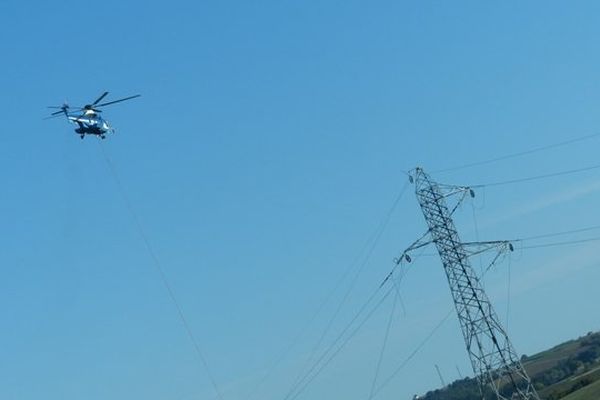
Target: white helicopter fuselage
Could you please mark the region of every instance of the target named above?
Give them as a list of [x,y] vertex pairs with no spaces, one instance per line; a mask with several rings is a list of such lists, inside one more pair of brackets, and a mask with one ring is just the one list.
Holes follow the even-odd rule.
[[107,121],[105,120],[96,113],[90,110],[86,110],[81,116],[74,116],[70,115],[66,118],[71,122],[79,126],[74,131],[83,138],[86,135],[95,135],[104,138],[106,133],[113,130]]

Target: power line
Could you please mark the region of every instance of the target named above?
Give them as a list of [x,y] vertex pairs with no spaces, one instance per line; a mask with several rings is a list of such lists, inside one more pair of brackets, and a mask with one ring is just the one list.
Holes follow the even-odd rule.
[[598,137],[600,133],[587,135],[561,142],[538,147],[523,151],[509,154],[485,160],[460,165],[435,171],[432,173],[444,173],[463,169],[483,165],[523,156],[564,146],[583,141]]
[[123,199],[127,209],[141,238],[144,243],[149,255],[174,306],[187,334],[208,377],[218,398],[224,400],[222,394],[210,369],[207,361],[186,317],[181,306],[176,297],[173,289],[168,280],[163,267],[156,253],[153,248],[136,212],[127,194],[114,164],[99,140],[100,149],[118,189]]
[[[329,356],[311,376],[310,375],[314,366],[302,380],[306,380],[299,389],[298,388],[291,397],[286,396],[286,399],[295,400],[308,386],[330,363],[356,334],[385,300],[394,289],[391,285],[381,298],[368,313],[364,318],[350,333],[344,340],[340,346]],[[322,360],[333,347],[332,345],[319,360],[315,366]],[[378,288],[375,293],[379,292],[379,288]]]
[[392,280],[393,284],[385,293],[377,303],[368,313],[364,318],[344,340],[342,344],[329,356],[311,376],[312,371],[324,360],[327,355],[337,344],[344,336],[347,331],[351,328],[354,323],[366,309],[384,285],[379,285],[375,291],[329,347],[321,356],[304,376],[302,380],[306,380],[300,388],[297,386],[292,388],[286,396],[284,400],[295,400],[308,386],[327,366],[356,334],[360,329],[370,318],[392,291],[396,291],[397,298],[401,302],[398,291],[398,286],[406,275],[408,269],[402,269],[397,282]]
[[591,237],[593,238],[589,238],[577,240],[558,242],[557,242],[542,244],[526,246],[522,247],[522,249],[530,249],[543,248],[561,246],[577,244],[590,243],[588,242],[600,241],[600,237]]
[[587,231],[596,230],[600,229],[600,225],[593,226],[582,228],[570,230],[538,235],[519,238],[515,241],[527,241],[539,239],[544,238],[560,236],[576,233],[586,232]]
[[429,333],[416,347],[409,355],[393,372],[375,391],[372,398],[375,398],[396,376],[399,372],[407,366],[410,362],[419,352],[431,339],[449,318],[453,312],[452,308],[434,327]]
[[[600,229],[600,225],[596,225],[592,226],[570,230],[537,235],[513,239],[508,242],[527,242],[545,238],[547,238],[568,235],[570,234],[586,232]],[[560,246],[586,243],[600,240],[600,236],[571,240],[545,243],[522,246],[521,249],[529,249],[553,247]]]
[[[329,364],[354,336],[369,319],[393,290],[399,290],[395,284],[391,286],[373,308],[367,314],[363,319],[345,339],[344,337],[347,332],[363,313],[375,298],[384,285],[382,284],[376,289],[347,325],[313,365],[304,375],[300,381],[296,382],[285,397],[284,400],[295,400],[307,387]],[[401,271],[403,272],[399,277],[399,285],[406,274],[405,269]],[[343,338],[343,343],[331,353],[327,359],[325,359],[328,355]],[[316,372],[312,372],[316,369]]]
[[[317,308],[315,312],[309,320],[300,331],[292,342],[281,355],[273,364],[267,373],[255,388],[246,397],[251,398],[256,392],[260,388],[273,372],[275,368],[280,362],[284,360],[287,355],[298,342],[308,328],[329,302],[334,294],[346,279],[357,264],[362,254],[373,240],[377,237],[379,228],[368,238],[368,239],[362,247],[355,259],[351,263],[333,288]],[[312,359],[321,342],[329,328],[327,327],[314,347],[308,360],[309,360],[302,369],[302,370],[306,368]],[[341,305],[340,305],[328,325],[332,323]],[[300,379],[302,372],[298,375],[296,382]],[[397,202],[395,200],[394,205],[394,209]],[[297,385],[295,382],[293,386]]]
[[585,172],[596,169],[600,169],[600,164],[596,164],[591,166],[580,168],[539,175],[513,179],[509,180],[492,182],[483,183],[469,186],[471,188],[477,188],[499,186],[527,182],[537,180],[545,179],[554,177],[567,175]]
[[[292,397],[298,389],[311,374],[318,366],[327,356],[337,344],[344,336],[354,323],[363,313],[371,303],[379,292],[382,286],[379,286],[371,295],[359,310],[344,328],[334,341],[322,354],[305,374],[303,374],[302,378],[296,381],[288,392],[284,398],[286,400],[296,397]],[[311,380],[315,378],[309,379]]]
[[[315,354],[333,325],[334,320],[336,319],[347,300],[357,281],[359,276],[368,263],[381,238],[387,227],[391,218],[401,199],[409,186],[409,182],[406,182],[394,200],[391,206],[373,234],[365,244],[362,249],[359,255],[346,271],[343,276],[333,290],[327,297],[326,301],[319,307],[319,311],[324,307],[333,294],[350,273],[354,267],[359,258],[361,253],[368,248],[367,252],[364,259],[360,265],[348,288],[315,345],[314,345],[306,363],[302,367],[300,373],[292,385],[288,396],[299,386],[301,381],[311,372],[303,373],[314,359]],[[316,314],[311,320],[315,320]]]
[[397,303],[399,296],[394,296],[392,308],[389,319],[387,324],[382,346],[379,355],[377,363],[374,377],[372,383],[369,395],[368,400],[371,400],[373,397],[379,375],[381,366],[386,348],[390,330],[392,324]]

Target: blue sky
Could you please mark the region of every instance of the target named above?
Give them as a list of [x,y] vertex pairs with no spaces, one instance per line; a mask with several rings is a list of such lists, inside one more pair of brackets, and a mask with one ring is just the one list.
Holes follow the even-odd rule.
[[[107,89],[114,98],[140,93],[142,98],[106,109],[105,115],[118,131],[103,143],[226,400],[244,399],[255,389],[256,398],[283,399],[349,286],[348,280],[306,330],[302,330],[381,222],[406,180],[404,172],[418,165],[433,171],[598,133],[600,96],[599,5],[595,2],[346,2],[103,2],[98,4],[4,0],[0,5],[0,105],[3,133],[0,137],[0,178],[4,187],[2,198],[0,304],[4,318],[0,335],[0,397],[4,399],[212,399],[214,392],[94,138],[79,139],[63,119],[42,120],[50,104],[86,104]],[[486,276],[485,284],[501,318],[507,321],[517,351],[530,354],[600,327],[597,242],[585,245],[518,251]],[[465,240],[523,237],[599,224],[600,176],[593,172],[482,190],[457,212],[457,224]],[[380,378],[390,374],[451,308],[451,299],[439,260],[425,256],[412,266],[402,286],[406,313],[396,313]],[[385,302],[340,354],[299,399],[334,397],[367,399],[392,303]],[[392,267],[392,260],[426,227],[410,187],[400,201],[383,236],[325,339],[329,344]],[[378,396],[381,400],[403,398],[440,386],[434,364],[438,364],[447,381],[471,372],[456,319],[453,315],[416,357]],[[599,138],[523,157],[432,176],[441,181],[466,185],[542,174],[597,164]],[[304,333],[275,369],[270,368],[300,333]],[[261,378],[271,370],[269,378],[256,390]]]

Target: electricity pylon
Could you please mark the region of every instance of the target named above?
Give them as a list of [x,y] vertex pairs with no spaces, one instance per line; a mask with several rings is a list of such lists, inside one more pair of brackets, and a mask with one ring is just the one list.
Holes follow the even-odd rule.
[[457,194],[462,195],[462,199],[468,194],[474,195],[473,191],[467,187],[441,185],[433,181],[421,168],[417,168],[411,178],[416,187],[416,195],[429,229],[426,234],[431,239],[426,242],[421,238],[402,254],[410,262],[407,251],[424,246],[429,243],[434,243],[441,259],[448,281],[468,353],[483,396],[489,385],[498,400],[540,400],[511,343],[506,332],[501,325],[492,305],[486,294],[480,281],[469,262],[470,255],[478,254],[482,251],[473,252],[468,249],[472,245],[493,247],[499,245],[512,250],[512,245],[505,241],[470,243],[462,243],[451,217],[460,202],[451,210],[447,207],[446,199]]

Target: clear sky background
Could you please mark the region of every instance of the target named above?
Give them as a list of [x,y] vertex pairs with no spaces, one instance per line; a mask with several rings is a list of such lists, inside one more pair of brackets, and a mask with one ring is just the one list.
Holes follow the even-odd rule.
[[[101,144],[114,165],[133,208],[173,288],[225,400],[284,399],[351,283],[347,278],[310,325],[309,321],[375,232],[407,180],[404,172],[420,164],[430,172],[600,132],[600,4],[592,1],[470,2],[341,1],[99,2],[4,1],[0,2],[0,167],[2,222],[0,226],[0,398],[21,400],[108,399],[182,400],[213,399],[215,394],[115,182],[96,138],[79,139],[65,119],[42,120],[51,104],[86,104],[108,89],[111,99],[141,93],[141,98],[106,108],[105,116],[118,130]],[[485,276],[486,288],[519,353],[529,354],[600,328],[598,242],[581,245],[517,251]],[[514,238],[599,225],[600,171],[596,171],[481,190],[456,213],[463,240]],[[397,368],[453,306],[439,259],[425,256],[414,263],[402,284],[405,313],[397,307],[381,369],[380,382]],[[299,399],[368,398],[392,304],[388,299]],[[410,186],[320,347],[330,344],[392,267],[394,258],[426,229],[423,219]],[[433,365],[438,364],[446,382],[472,373],[454,313],[418,354],[376,397],[383,400],[405,399],[441,385]],[[600,137],[519,158],[432,176],[437,180],[465,185],[531,176],[597,164]],[[599,235],[592,230],[576,238]]]

